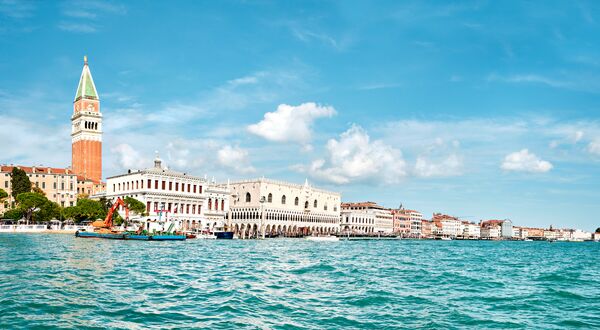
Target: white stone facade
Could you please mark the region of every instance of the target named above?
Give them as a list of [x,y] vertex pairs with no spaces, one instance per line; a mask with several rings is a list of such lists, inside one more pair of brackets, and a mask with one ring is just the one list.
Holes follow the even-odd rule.
[[228,227],[234,231],[238,236],[243,238],[265,236],[289,236],[308,235],[314,233],[339,233],[340,209],[341,194],[311,187],[307,182],[303,185],[261,178],[257,179],[234,182],[229,184],[231,191],[231,199],[230,212],[228,218]]
[[357,214],[366,214],[374,216],[374,221],[371,233],[378,234],[389,234],[393,233],[394,229],[393,216],[391,210],[377,204],[373,202],[361,202],[357,203],[343,203],[342,206],[343,211],[346,211]]
[[197,229],[210,228],[223,225],[229,208],[229,192],[227,188],[218,186],[202,178],[171,170],[162,167],[161,159],[156,158],[154,168],[132,171],[128,173],[107,178],[106,191],[105,197],[114,202],[119,197],[132,197],[144,203],[148,216],[143,217],[142,221],[161,222],[167,220],[176,224],[176,229]]
[[374,233],[375,223],[376,217],[374,213],[369,213],[353,210],[341,210],[341,232],[345,234],[370,234]]

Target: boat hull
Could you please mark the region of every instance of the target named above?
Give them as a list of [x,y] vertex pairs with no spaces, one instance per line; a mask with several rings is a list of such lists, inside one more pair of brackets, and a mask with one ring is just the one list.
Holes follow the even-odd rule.
[[178,240],[178,241],[187,239],[185,235],[141,235],[122,233],[99,233],[93,232],[77,231],[75,234],[76,237],[85,238],[115,239],[126,240],[132,240],[155,241],[167,241]]
[[77,231],[75,234],[76,237],[85,238],[92,238],[113,239],[117,239],[121,240],[125,239],[126,234],[118,233],[104,233],[88,232],[82,231],[84,232]]
[[225,231],[223,232],[215,232],[214,234],[216,237],[216,239],[233,239],[234,237],[234,232],[231,232]]

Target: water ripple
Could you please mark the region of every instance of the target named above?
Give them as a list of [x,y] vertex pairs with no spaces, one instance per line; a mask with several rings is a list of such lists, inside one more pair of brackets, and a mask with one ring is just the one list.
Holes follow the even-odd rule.
[[439,328],[547,328],[551,329],[600,327],[600,316],[592,311],[600,311],[600,243],[491,242],[377,241],[324,244],[292,239],[276,239],[260,241],[229,241],[141,242],[78,239],[65,235],[0,235],[0,328],[127,329],[184,329],[189,328],[240,329]]

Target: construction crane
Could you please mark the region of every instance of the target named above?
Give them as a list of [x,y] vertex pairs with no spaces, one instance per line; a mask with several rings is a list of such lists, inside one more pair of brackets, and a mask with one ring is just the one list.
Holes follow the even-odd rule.
[[113,226],[112,218],[113,214],[119,206],[123,206],[126,213],[125,220],[129,220],[129,210],[125,202],[119,197],[109,210],[106,217],[104,221],[100,220],[94,221],[92,225],[95,231],[102,231],[106,230],[111,231]]

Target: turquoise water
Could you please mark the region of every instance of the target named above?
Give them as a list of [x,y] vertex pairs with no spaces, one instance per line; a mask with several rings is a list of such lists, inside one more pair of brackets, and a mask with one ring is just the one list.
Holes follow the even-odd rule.
[[328,243],[289,239],[216,241],[192,240],[181,242],[148,242],[77,239],[69,235],[3,235],[0,240],[0,328],[63,328],[86,329],[123,328],[206,328],[293,329],[416,328],[600,328],[600,243],[492,242],[468,241],[384,241]]

